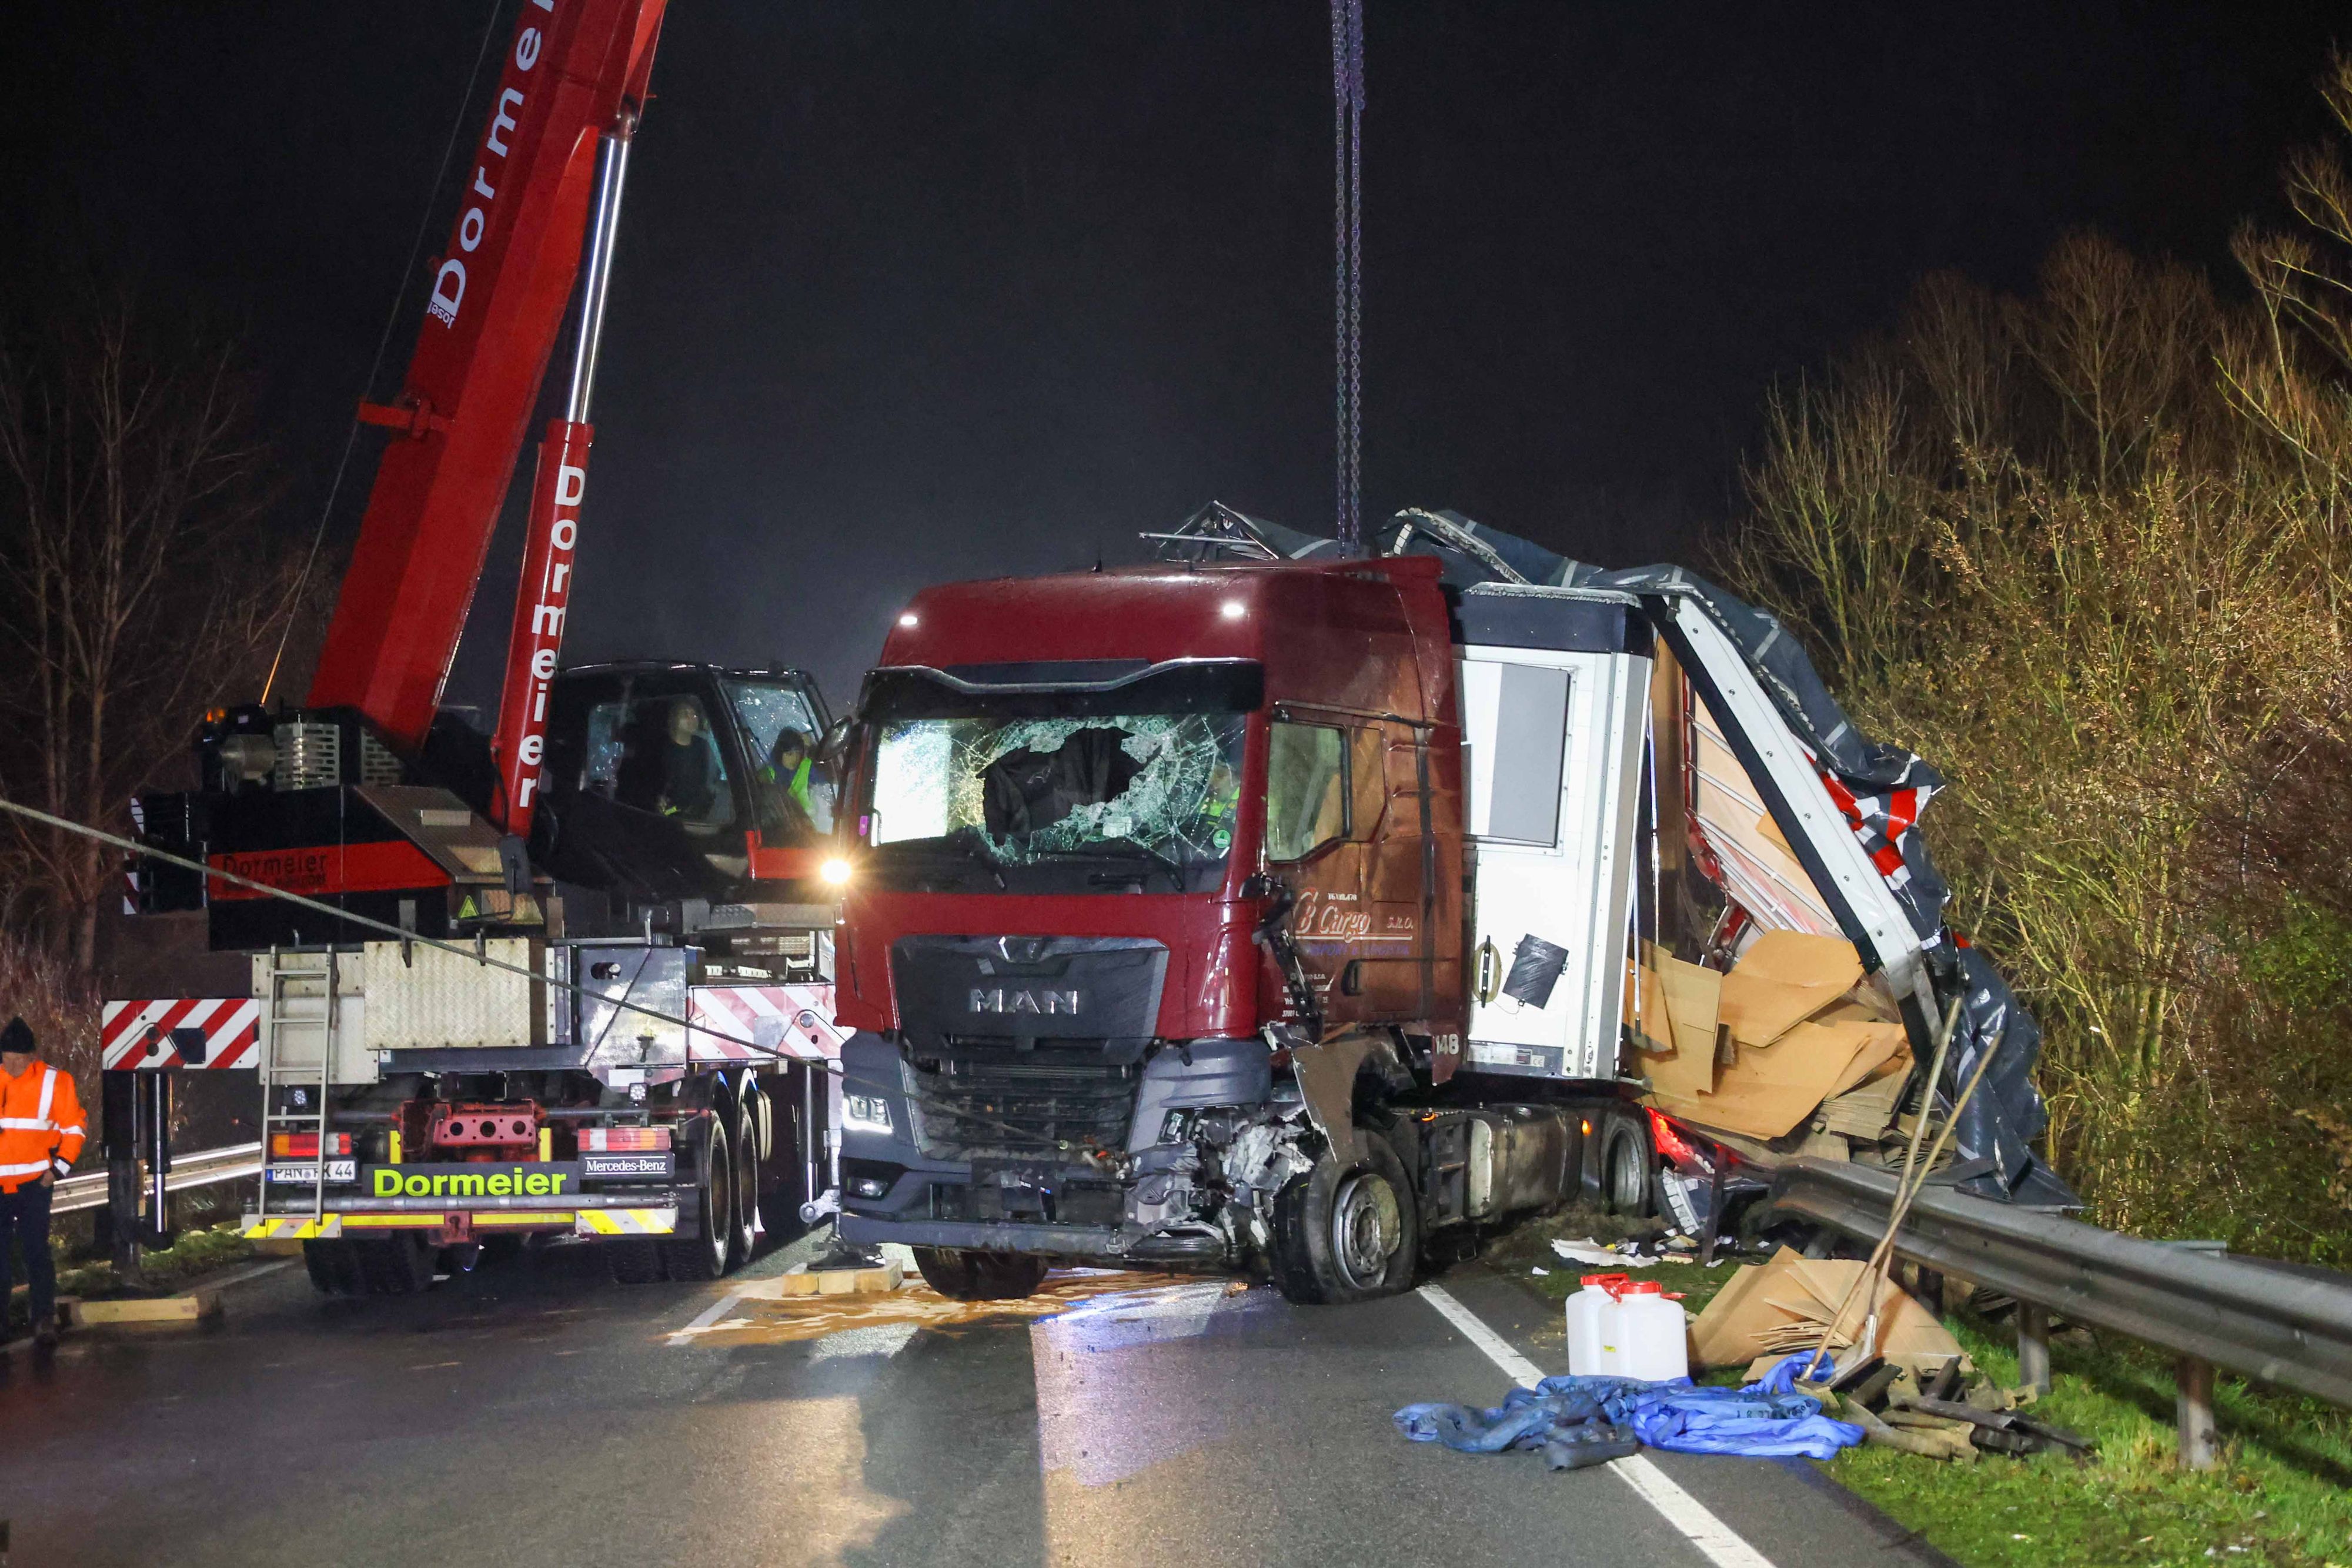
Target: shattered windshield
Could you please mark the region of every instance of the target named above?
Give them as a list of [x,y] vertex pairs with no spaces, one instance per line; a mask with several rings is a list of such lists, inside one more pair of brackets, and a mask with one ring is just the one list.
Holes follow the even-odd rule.
[[1122,695],[1137,707],[1212,706],[1199,701],[1157,704],[1150,692],[1086,694],[960,695],[952,701],[935,690],[915,706],[923,716],[877,716],[864,837],[875,851],[873,871],[884,883],[961,891],[1198,893],[1220,886],[1231,849],[1246,720],[1244,712],[1105,711]]

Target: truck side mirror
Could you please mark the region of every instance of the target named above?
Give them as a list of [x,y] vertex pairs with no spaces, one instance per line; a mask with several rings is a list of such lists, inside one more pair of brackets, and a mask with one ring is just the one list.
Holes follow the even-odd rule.
[[855,716],[845,716],[835,721],[824,732],[816,747],[815,759],[827,768],[837,772],[842,759],[849,746],[856,724]]

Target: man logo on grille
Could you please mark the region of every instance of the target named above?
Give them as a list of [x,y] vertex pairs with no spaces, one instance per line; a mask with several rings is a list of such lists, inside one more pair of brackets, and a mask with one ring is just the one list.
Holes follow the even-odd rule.
[[1025,1014],[1043,1016],[1061,1015],[1075,1016],[1080,1012],[1081,994],[1077,989],[1013,989],[993,988],[971,989],[969,1010],[975,1014],[1015,1015]]

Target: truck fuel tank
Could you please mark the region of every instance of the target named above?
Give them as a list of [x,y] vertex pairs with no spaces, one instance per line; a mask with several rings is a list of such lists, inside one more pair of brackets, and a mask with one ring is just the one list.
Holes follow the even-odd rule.
[[1465,1220],[1484,1221],[1514,1212],[1550,1207],[1566,1199],[1578,1178],[1576,1116],[1568,1109],[1537,1104],[1430,1111],[1422,1113],[1422,1144],[1427,1166],[1423,1186],[1427,1224],[1439,1225]]

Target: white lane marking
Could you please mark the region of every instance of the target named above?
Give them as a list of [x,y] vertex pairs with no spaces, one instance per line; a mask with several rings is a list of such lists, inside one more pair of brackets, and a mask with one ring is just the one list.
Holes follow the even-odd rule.
[[695,1336],[725,1318],[744,1298],[744,1291],[737,1291],[726,1295],[683,1328],[671,1333],[667,1340],[667,1346],[674,1348],[691,1343]]
[[[1770,1560],[1747,1542],[1696,1500],[1646,1458],[1637,1456],[1612,1462],[1607,1468],[1620,1477],[1717,1568],[1775,1568]],[[1532,1387],[1543,1378],[1543,1372],[1439,1285],[1426,1283],[1417,1291],[1451,1324],[1517,1383]]]

